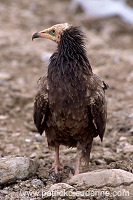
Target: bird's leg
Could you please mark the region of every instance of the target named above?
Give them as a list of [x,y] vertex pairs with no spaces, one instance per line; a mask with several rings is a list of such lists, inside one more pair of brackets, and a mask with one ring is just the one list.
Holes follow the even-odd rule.
[[53,164],[52,169],[54,169],[55,173],[57,174],[59,171],[60,170],[63,168],[61,164],[60,165],[59,152],[59,146],[56,146],[55,149],[55,160]]
[[77,152],[77,157],[76,162],[75,171],[74,175],[70,170],[69,177],[70,178],[75,175],[78,175],[80,172],[80,170],[81,158]]
[[[74,175],[77,175],[79,174],[80,170],[81,159],[84,158],[87,165],[89,164],[90,154],[91,149],[92,145],[93,138],[91,137],[90,136],[89,142],[85,143],[84,141],[84,143],[78,142],[77,145],[77,155],[76,164],[75,171]],[[69,173],[69,177],[72,177],[73,175],[72,173]]]
[[79,157],[77,157],[76,164],[75,171],[74,175],[78,175],[80,170],[79,171],[81,160],[81,158]]
[[70,179],[72,176],[78,175],[80,170],[79,171],[81,160],[81,156],[80,158],[77,154],[76,165],[74,175],[70,169],[69,176]]

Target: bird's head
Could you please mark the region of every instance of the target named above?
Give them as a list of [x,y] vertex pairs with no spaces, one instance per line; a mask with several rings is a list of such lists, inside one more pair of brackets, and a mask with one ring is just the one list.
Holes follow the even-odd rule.
[[61,35],[63,32],[65,30],[71,26],[67,23],[62,23],[64,24],[59,24],[55,25],[50,28],[43,30],[39,32],[34,33],[32,37],[32,41],[34,38],[45,38],[50,39],[56,42],[57,43],[61,42],[60,41]]

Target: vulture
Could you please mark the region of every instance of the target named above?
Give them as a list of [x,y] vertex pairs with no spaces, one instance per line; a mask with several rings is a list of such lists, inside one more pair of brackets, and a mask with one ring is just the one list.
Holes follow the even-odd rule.
[[55,159],[52,168],[57,175],[62,168],[59,157],[59,146],[64,145],[70,147],[77,147],[77,153],[75,171],[72,176],[80,173],[80,166],[82,157],[88,164],[89,161],[93,138],[99,136],[102,141],[104,135],[106,123],[107,113],[105,94],[105,89],[107,89],[107,85],[96,75],[93,72],[87,56],[85,45],[85,36],[81,29],[81,27],[73,26],[67,23],[53,25],[52,27],[33,34],[32,39],[37,38],[47,38],[57,42],[57,49],[50,58],[47,73],[48,74],[41,77],[38,82],[38,90],[35,98],[34,107],[34,122],[37,129],[40,134],[45,133],[47,138],[48,146],[55,149]]

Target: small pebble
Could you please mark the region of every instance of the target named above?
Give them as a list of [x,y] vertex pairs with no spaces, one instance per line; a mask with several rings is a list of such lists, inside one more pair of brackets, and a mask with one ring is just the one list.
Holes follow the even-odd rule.
[[30,156],[32,158],[38,157],[37,156],[37,155],[34,151]]
[[9,191],[5,189],[1,190],[0,189],[0,193],[1,193],[5,195],[9,194]]
[[133,145],[129,145],[131,144],[127,145],[123,148],[123,152],[126,153],[133,153]]
[[129,132],[132,134],[133,134],[133,127],[132,127]]
[[35,138],[37,142],[41,142],[42,140],[42,136],[40,134],[36,134],[35,137]]
[[33,187],[35,187],[36,188],[41,186],[42,188],[44,186],[43,182],[39,179],[33,179],[32,182]]
[[4,120],[8,118],[8,116],[6,115],[0,115],[0,120]]
[[24,142],[30,143],[31,141],[32,140],[28,138],[24,140],[26,141]]
[[133,113],[132,113],[127,117],[132,118],[133,118]]
[[121,136],[119,139],[119,141],[124,142],[122,141],[127,141],[127,137]]
[[107,163],[105,161],[101,159],[96,159],[98,160],[95,160],[96,165],[103,165]]
[[13,188],[16,189],[20,188],[19,187],[16,183]]
[[4,72],[0,72],[0,80],[2,80],[6,81],[11,79],[12,78],[10,74]]
[[114,63],[117,63],[121,60],[117,57],[114,57],[113,60]]

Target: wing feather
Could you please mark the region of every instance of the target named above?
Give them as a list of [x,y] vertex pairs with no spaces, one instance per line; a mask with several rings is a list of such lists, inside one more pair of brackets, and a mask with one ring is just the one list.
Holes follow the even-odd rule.
[[36,95],[34,103],[34,115],[33,113],[34,122],[39,133],[42,134],[45,129],[46,120],[48,112],[48,89],[47,78],[48,77],[44,76],[40,78],[38,82],[39,85],[37,94]]
[[89,109],[91,113],[92,118],[92,122],[94,126],[95,130],[95,132],[94,137],[95,137],[99,135],[102,141],[104,134],[106,125],[107,115],[107,105],[105,97],[105,89],[109,88],[108,87],[97,75],[93,74],[93,78],[92,79],[93,85],[94,85],[92,90],[91,93],[89,104]]

